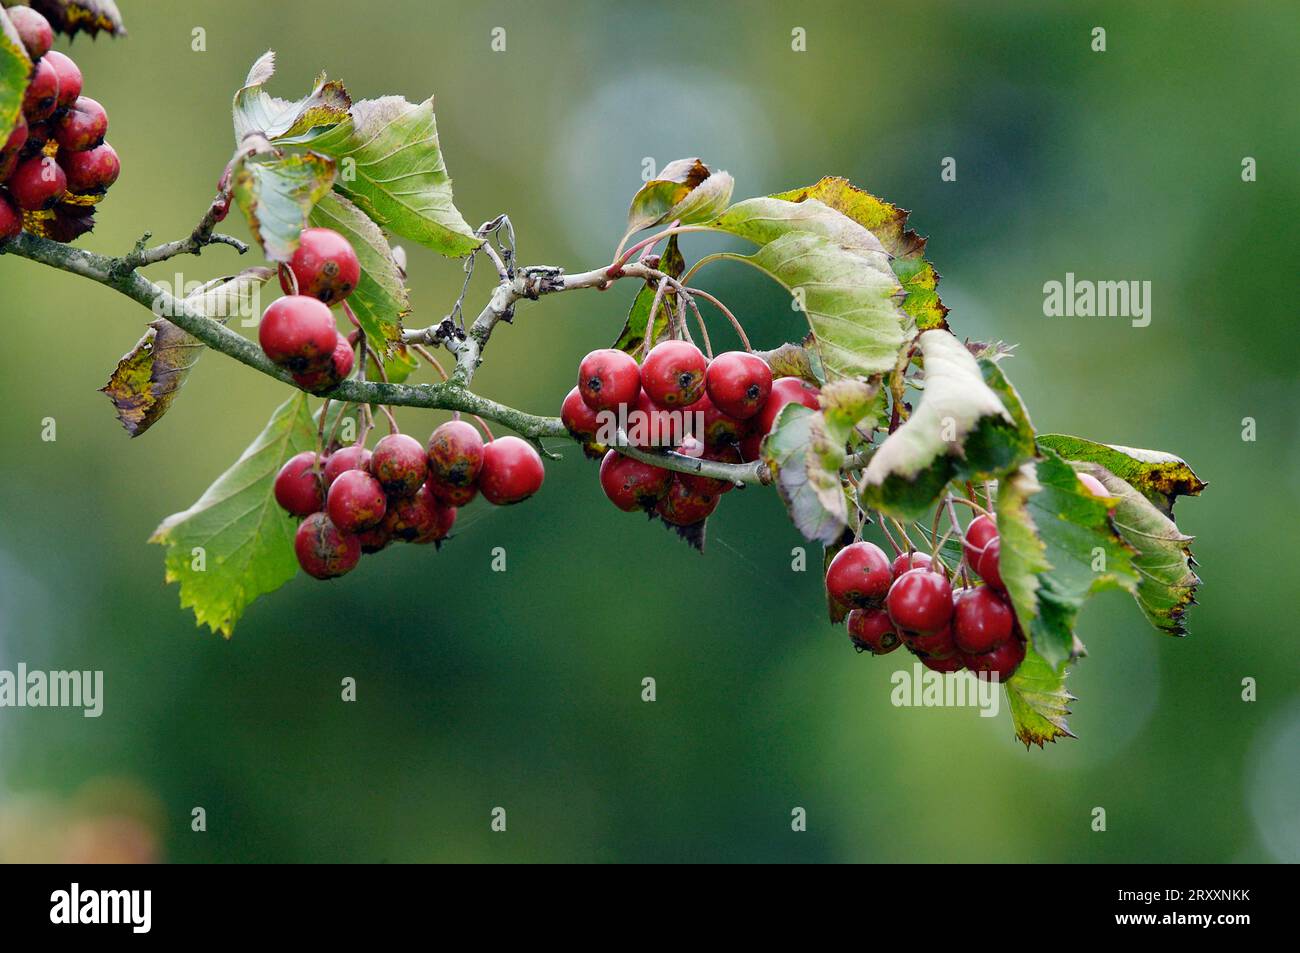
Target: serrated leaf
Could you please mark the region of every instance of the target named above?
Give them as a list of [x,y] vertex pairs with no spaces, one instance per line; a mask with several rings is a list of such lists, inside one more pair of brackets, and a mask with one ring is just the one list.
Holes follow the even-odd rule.
[[[1029,499],[1042,490],[1037,480],[1035,466],[1027,463],[998,483],[997,500],[999,539],[999,571],[1016,616],[1025,632],[1031,632],[1032,621],[1038,614],[1039,574],[1052,568],[1046,557],[1046,546],[1040,537],[1028,505]],[[960,551],[955,558],[961,559]]]
[[843,490],[838,471],[843,461],[843,450],[830,440],[825,431],[825,419],[821,413],[795,403],[783,408],[773,428],[762,444],[762,455],[774,472],[779,493],[795,526],[807,539],[829,545],[838,538],[848,521],[848,503]]
[[1061,737],[1075,738],[1068,726],[1067,718],[1071,713],[1069,705],[1076,698],[1065,689],[1066,672],[1051,665],[1031,648],[1027,647],[1026,656],[1013,677],[1004,685],[1017,738],[1027,746],[1035,743],[1041,748],[1047,742],[1054,742]]
[[73,36],[83,31],[93,38],[100,32],[105,32],[113,36],[126,36],[126,31],[120,13],[114,0],[31,0],[30,6],[45,16],[55,30]]
[[[148,323],[146,333],[119,362],[108,382],[101,390],[114,404],[119,421],[132,437],[140,436],[165,413],[183,385],[204,347],[202,343],[164,317]],[[256,300],[256,292],[273,274],[268,268],[250,268],[236,276],[214,282],[184,300],[186,310],[224,323],[231,315],[248,313]]]
[[725,208],[730,199],[734,185],[732,178],[726,171],[713,171],[697,157],[670,161],[657,177],[646,182],[633,197],[628,214],[628,235],[645,228],[676,220],[683,225],[709,221]]
[[297,247],[300,233],[308,224],[311,210],[330,190],[335,174],[334,162],[326,157],[312,154],[278,156],[263,155],[242,159],[236,163],[232,176],[232,196],[247,218],[250,229],[269,260],[287,262]]
[[289,101],[270,96],[263,88],[273,75],[275,68],[275,52],[267,51],[251,67],[244,84],[235,94],[232,109],[236,144],[242,143],[249,134],[259,133],[271,141],[285,140],[304,135],[314,129],[333,126],[348,119],[351,99],[341,82],[327,80],[323,73],[318,77],[311,92],[299,100]]
[[357,206],[339,192],[330,192],[323,196],[312,209],[309,217],[310,225],[332,229],[345,237],[356,252],[361,268],[361,279],[347,300],[376,352],[381,355],[388,355],[391,349],[401,343],[402,319],[411,312],[409,294],[388,242],[381,229]]
[[299,140],[313,150],[337,159],[343,171],[336,186],[379,225],[450,257],[464,257],[482,244],[453,204],[452,184],[439,143],[432,98],[415,105],[396,95],[373,100],[363,100],[353,105],[349,120],[322,132]]
[[[189,509],[166,518],[148,541],[167,546],[165,581],[180,583],[181,607],[193,609],[197,623],[229,637],[246,608],[259,596],[279,588],[296,574],[298,566],[292,545],[297,523],[275,503],[273,487],[275,476],[286,461],[296,453],[316,448],[316,429],[305,394],[296,393],[276,410],[263,431],[225,473]],[[202,553],[205,569],[196,569],[196,548]]]
[[1185,613],[1189,606],[1195,604],[1195,591],[1201,581],[1191,567],[1195,564],[1190,547],[1194,537],[1183,534],[1166,514],[1128,482],[1096,463],[1081,463],[1077,468],[1098,478],[1117,501],[1112,511],[1113,523],[1121,538],[1137,552],[1132,561],[1139,578],[1134,598],[1152,625],[1171,635],[1186,636]]
[[872,232],[892,257],[891,266],[907,295],[902,305],[903,310],[912,317],[919,331],[945,327],[948,310],[942,303],[937,292],[937,285],[941,277],[924,257],[926,240],[907,227],[908,212],[853,186],[845,178],[825,177],[814,185],[778,194],[772,197],[793,202],[816,200],[840,212]]
[[[863,473],[863,504],[902,519],[919,518],[934,504],[950,481],[996,479],[1034,457],[1033,431],[1014,392],[994,363],[980,364],[954,336],[942,329],[925,332],[918,338],[926,372],[922,399],[910,418],[884,440]],[[1013,415],[1004,402],[1004,396],[1013,397],[1018,413]],[[1002,393],[985,381],[986,372]]]
[[1208,485],[1201,481],[1185,461],[1169,453],[1099,443],[1079,437],[1057,434],[1045,434],[1038,437],[1040,445],[1049,447],[1068,460],[1096,463],[1122,479],[1145,496],[1166,516],[1171,516],[1174,503],[1180,495],[1197,496]]
[[774,377],[795,377],[820,387],[826,383],[825,373],[821,366],[820,358],[814,349],[815,343],[810,333],[801,344],[787,343],[769,351],[758,351],[753,353],[768,364],[772,371]]
[[[636,354],[643,348],[647,324],[656,291],[655,283],[646,282],[634,299],[623,329],[613,347],[630,354]],[[672,313],[677,304],[676,293],[666,289],[652,328],[651,347],[667,338]],[[678,248],[677,235],[669,237],[657,269],[673,278],[679,278],[685,269],[685,262]]]
[[726,210],[711,226],[761,245],[766,245],[792,232],[807,232],[818,235],[848,251],[858,255],[877,270],[891,277],[890,257],[877,237],[851,218],[813,198],[797,203],[774,197],[759,197],[740,202]]
[[17,123],[32,66],[31,62],[21,41],[7,14],[0,8],[0,146],[6,142]]

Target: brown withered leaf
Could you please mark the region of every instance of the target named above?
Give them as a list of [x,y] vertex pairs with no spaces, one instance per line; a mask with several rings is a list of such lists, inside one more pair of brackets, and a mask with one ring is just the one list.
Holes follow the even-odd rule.
[[114,0],[31,0],[30,6],[44,15],[54,29],[73,37],[82,30],[93,37],[102,31],[114,36],[125,36],[126,32],[121,15]]

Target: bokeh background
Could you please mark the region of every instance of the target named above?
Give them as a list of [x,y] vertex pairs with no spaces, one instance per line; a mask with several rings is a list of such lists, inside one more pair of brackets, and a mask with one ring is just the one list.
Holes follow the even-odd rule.
[[[130,37],[72,44],[90,94],[105,103],[124,170],[85,246],[120,254],[147,228],[160,240],[189,232],[232,149],[228,102],[252,61],[269,46],[280,53],[272,93],[296,98],[322,68],[360,96],[437,94],[439,128],[460,208],[472,224],[509,212],[523,261],[586,269],[608,260],[643,165],[695,154],[735,175],[738,198],[802,185],[833,172],[915,211],[959,335],[1020,343],[1007,365],[1039,428],[1183,454],[1211,488],[1177,506],[1205,579],[1186,640],[1158,636],[1122,593],[1094,598],[1079,625],[1091,654],[1073,670],[1076,739],[1028,752],[1013,738],[1009,715],[891,707],[889,675],[911,659],[860,657],[824,618],[819,574],[791,572],[791,550],[802,543],[771,492],[733,492],[712,521],[705,556],[604,501],[593,465],[569,451],[532,502],[500,511],[475,502],[443,550],[398,546],[328,586],[302,577],[253,605],[229,642],[198,628],[162,578],[162,550],[144,542],[161,518],[190,504],[259,431],[284,389],[215,354],[205,356],[168,416],[144,437],[129,441],[98,388],[150,315],[102,286],[0,255],[0,299],[6,354],[0,399],[0,668],[103,669],[107,701],[97,721],[70,710],[0,709],[0,859],[160,859],[172,861],[1294,861],[1300,858],[1300,661],[1294,642],[1297,393],[1297,6],[1289,3],[1053,4],[487,3],[121,2]],[[618,334],[633,287],[526,303],[494,339],[477,386],[513,406],[555,414],[581,355]],[[1065,276],[1152,281],[1154,321],[1043,317],[1042,284]],[[796,317],[757,272],[719,265],[701,273],[766,347],[802,333]],[[460,265],[408,244],[417,321],[443,315],[459,290]],[[222,247],[152,269],[154,279],[202,280],[254,263]],[[403,411],[404,428],[426,435],[441,416]],[[507,833],[489,831],[493,807],[508,809]],[[939,180],[942,157],[957,158],[957,182]],[[340,679],[358,682],[358,702],[340,702]],[[207,810],[207,833],[190,832],[192,807]],[[43,417],[57,418],[57,442],[39,440]],[[490,51],[490,30],[506,27],[506,53]],[[507,573],[488,571],[496,546],[508,552]],[[657,679],[658,701],[639,700],[643,677]],[[1107,29],[1107,52],[1090,50],[1092,27]],[[1258,182],[1241,181],[1244,156],[1258,160]],[[791,832],[792,808],[807,809],[808,831]],[[791,52],[792,28],[807,30],[807,52]],[[1258,701],[1241,701],[1245,677],[1258,679]],[[1106,809],[1107,832],[1090,830],[1093,808]],[[1244,417],[1257,420],[1258,440],[1242,441]]]

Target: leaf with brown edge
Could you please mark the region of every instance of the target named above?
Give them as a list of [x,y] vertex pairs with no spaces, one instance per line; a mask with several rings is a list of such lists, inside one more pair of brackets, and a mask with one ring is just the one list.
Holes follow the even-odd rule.
[[815,349],[815,340],[810,333],[801,343],[785,343],[772,350],[754,352],[756,356],[765,361],[771,369],[774,377],[795,377],[819,387],[826,383],[826,376],[821,364],[821,360]]
[[102,31],[114,36],[125,36],[127,32],[120,13],[114,0],[30,0],[30,6],[45,16],[55,30],[74,37],[78,32],[85,32],[93,37]]
[[1017,738],[1028,747],[1036,743],[1041,749],[1046,742],[1053,742],[1062,737],[1075,738],[1068,725],[1067,718],[1072,712],[1068,705],[1076,699],[1065,687],[1066,672],[1064,668],[1056,669],[1034,651],[1033,646],[1026,646],[1026,656],[1013,676],[1004,685]]
[[1125,481],[1149,500],[1166,516],[1171,516],[1174,503],[1180,495],[1197,496],[1206,486],[1184,460],[1169,453],[1104,444],[1078,437],[1056,434],[1038,435],[1038,443],[1054,450],[1067,459],[1098,464]]
[[[141,435],[166,413],[204,348],[202,343],[165,318],[159,318],[147,324],[147,330],[131,351],[122,357],[106,385],[100,389],[113,403],[119,420],[132,438]],[[256,267],[230,278],[220,279],[185,299],[186,309],[224,323],[229,317],[247,310],[256,290],[272,276],[268,268]]]
[[941,277],[924,257],[926,240],[907,227],[908,212],[855,187],[842,177],[826,177],[811,186],[777,194],[771,197],[793,202],[816,200],[840,212],[869,230],[892,257],[891,266],[907,294],[901,308],[915,320],[918,330],[946,328],[946,315],[949,309],[942,304],[936,288]]
[[[656,292],[656,285],[647,281],[635,297],[622,331],[612,347],[634,355],[642,349],[651,308]],[[661,299],[659,314],[655,318],[651,332],[652,338],[651,347],[667,338],[670,318],[677,304],[676,293],[666,289]],[[657,269],[673,278],[679,278],[685,269],[685,262],[679,250],[676,235],[669,237]]]
[[242,143],[247,136],[257,133],[269,140],[288,141],[318,128],[334,126],[348,119],[352,101],[341,82],[327,80],[324,74],[318,76],[311,92],[299,100],[289,101],[270,96],[263,88],[275,72],[275,52],[267,50],[251,67],[244,84],[235,94],[232,109],[236,143]]
[[684,224],[707,221],[724,209],[730,200],[734,182],[728,172],[712,170],[698,158],[686,158],[668,163],[658,176],[646,182],[634,196],[629,209],[627,235],[648,227],[676,220]]

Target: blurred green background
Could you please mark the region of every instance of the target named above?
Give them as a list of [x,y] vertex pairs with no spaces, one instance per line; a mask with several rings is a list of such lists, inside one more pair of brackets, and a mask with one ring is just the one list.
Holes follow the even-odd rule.
[[[228,102],[253,60],[269,46],[280,54],[272,93],[297,98],[323,68],[357,97],[436,94],[440,132],[460,209],[472,225],[508,211],[523,261],[586,269],[609,260],[644,160],[699,155],[736,176],[738,199],[839,175],[914,211],[958,335],[1020,342],[1007,368],[1041,429],[1182,454],[1211,488],[1177,506],[1205,580],[1184,641],[1157,635],[1122,593],[1094,598],[1080,620],[1090,654],[1073,672],[1075,739],[1030,752],[1014,740],[1008,713],[892,708],[889,677],[911,658],[858,656],[824,617],[819,573],[791,571],[791,548],[803,545],[771,491],[733,492],[711,522],[705,556],[604,501],[592,465],[570,450],[532,502],[502,511],[475,502],[444,549],[396,547],[328,586],[301,576],[251,607],[230,642],[198,629],[162,577],[162,550],[144,542],[162,516],[187,507],[259,431],[284,389],[209,353],[164,421],[130,441],[97,390],[150,315],[104,287],[0,255],[0,301],[8,355],[0,390],[0,668],[103,669],[107,701],[97,721],[68,710],[0,709],[0,859],[155,858],[176,861],[1297,861],[1300,856],[1300,668],[1293,623],[1297,448],[1296,301],[1297,7],[1291,3],[1002,4],[536,3],[121,2],[129,37],[57,43],[82,65],[88,94],[105,103],[124,170],[84,246],[120,254],[147,228],[160,240],[188,234],[232,149]],[[556,414],[582,354],[616,336],[634,288],[526,302],[493,339],[477,388],[517,407]],[[1153,282],[1153,323],[1139,330],[1123,319],[1044,318],[1042,284],[1066,275]],[[739,311],[760,347],[803,331],[773,286],[749,269],[719,265],[701,279]],[[443,315],[459,290],[460,265],[408,244],[417,323]],[[153,279],[203,280],[257,261],[221,247],[152,269]],[[403,411],[403,427],[425,435],[441,416]],[[339,701],[341,678],[357,679],[358,702]],[[493,807],[508,809],[507,833],[489,831]],[[190,832],[192,807],[206,808],[208,832]],[[1242,157],[1258,160],[1258,182],[1241,181]],[[957,182],[940,181],[942,157],[957,159]],[[639,700],[643,677],[657,679],[658,701]],[[1258,679],[1259,701],[1240,700],[1244,677]],[[496,546],[507,550],[508,572],[488,571]],[[1107,52],[1090,50],[1092,27],[1107,29]],[[42,418],[57,419],[57,442],[40,441]],[[808,831],[791,832],[792,808],[807,809]],[[807,52],[791,52],[792,28],[807,30]],[[492,28],[506,28],[506,52],[490,51]],[[1090,830],[1093,808],[1106,809],[1107,832]],[[1257,420],[1258,440],[1241,440],[1242,418]],[[483,302],[488,278],[479,274],[470,303]],[[719,323],[714,346],[735,343]]]

